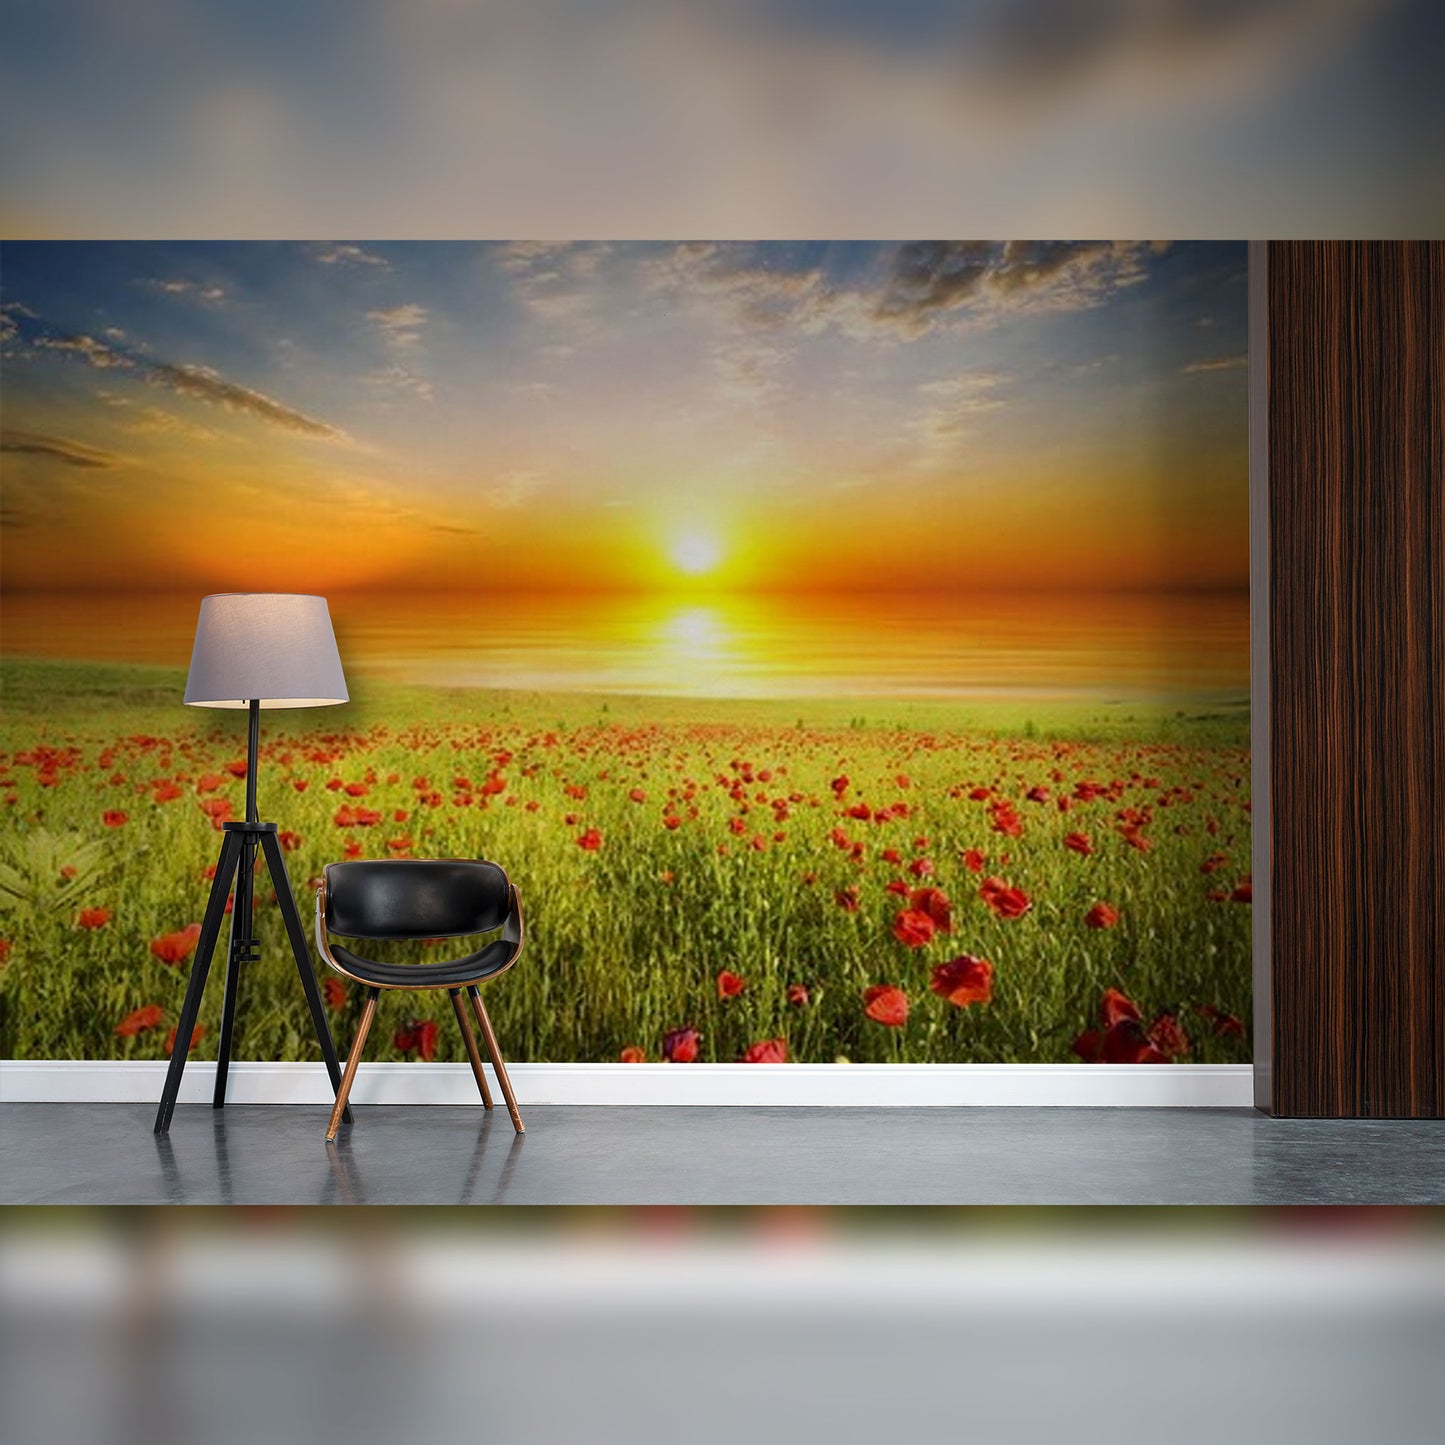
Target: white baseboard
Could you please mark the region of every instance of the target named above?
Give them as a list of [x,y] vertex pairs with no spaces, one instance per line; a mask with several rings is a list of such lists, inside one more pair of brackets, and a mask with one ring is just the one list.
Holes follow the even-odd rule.
[[[980,1106],[1171,1107],[1252,1107],[1252,1068],[1245,1065],[814,1064],[810,1065],[518,1063],[508,1069],[521,1105]],[[167,1066],[165,1061],[0,1060],[0,1102],[147,1102],[159,1099]],[[352,1091],[355,1104],[476,1104],[476,1087],[466,1063],[362,1063]],[[233,1062],[229,1072],[228,1100],[247,1104],[322,1104],[332,1100],[330,1084],[321,1063]],[[197,1061],[183,1075],[180,1102],[210,1102],[215,1063]]]

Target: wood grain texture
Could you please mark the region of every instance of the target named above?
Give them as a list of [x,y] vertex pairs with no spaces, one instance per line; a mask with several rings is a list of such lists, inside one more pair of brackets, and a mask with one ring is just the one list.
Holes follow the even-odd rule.
[[1287,1116],[1445,1117],[1445,632],[1445,243],[1275,242],[1269,245],[1269,504],[1272,888],[1270,934],[1272,1112]]

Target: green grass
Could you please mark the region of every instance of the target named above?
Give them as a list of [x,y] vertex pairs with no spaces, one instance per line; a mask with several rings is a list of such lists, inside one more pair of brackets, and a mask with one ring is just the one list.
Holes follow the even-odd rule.
[[[1174,1012],[1191,1038],[1190,1060],[1247,1060],[1248,1041],[1212,1032],[1196,1005],[1248,1017],[1250,908],[1205,895],[1230,890],[1250,869],[1246,707],[1144,708],[1134,704],[756,703],[414,689],[361,680],[348,707],[263,714],[261,813],[298,837],[288,867],[309,929],[311,880],[350,845],[364,856],[488,856],[507,867],[527,910],[528,946],[516,969],[487,994],[508,1057],[533,1060],[614,1060],[630,1045],[657,1059],[665,1030],[698,1028],[703,1059],[731,1060],[762,1039],[785,1038],[792,1060],[1072,1062],[1074,1037],[1097,1023],[1103,990],[1121,989],[1149,1020]],[[224,797],[241,813],[245,784],[224,770],[244,757],[243,716],[182,708],[183,675],[173,670],[12,660],[3,664],[0,791],[8,821],[0,868],[0,935],[10,943],[0,974],[0,1048],[7,1057],[162,1057],[189,965],[166,966],[149,943],[200,918],[220,836],[199,804]],[[313,1058],[303,1002],[264,875],[258,912],[263,959],[243,974],[237,1058]],[[384,993],[369,1055],[394,1056],[393,1035],[416,1017],[439,1023],[438,1058],[464,1057],[443,995]],[[942,888],[953,903],[953,932],[911,949],[891,934],[902,900],[885,886],[897,878]],[[965,952],[995,965],[993,1001],[960,1009],[928,990],[933,966]],[[879,984],[904,988],[912,1009],[902,1029],[865,1017],[863,991]],[[1033,907],[1019,919],[997,918],[978,893],[990,874],[1026,891]],[[213,1055],[222,989],[209,985],[195,1057]],[[128,1038],[114,1032],[126,1015],[150,1004],[163,1010],[163,1022]],[[989,808],[1004,797],[1018,809],[1021,837],[992,831]],[[841,816],[856,803],[909,807],[883,824]],[[345,1046],[360,1000],[350,987],[332,1022]],[[1083,916],[1100,900],[1119,910],[1117,927],[1087,929]],[[1057,807],[1084,780],[1113,786],[1110,795]],[[739,996],[720,1000],[715,977],[726,968],[746,980]],[[341,806],[375,810],[375,825],[337,826]],[[1086,832],[1096,851],[1086,858],[1062,846],[1070,832]],[[1140,810],[1143,852],[1126,841],[1127,809]],[[85,908],[111,910],[103,927],[76,925]],[[864,846],[861,858],[830,840],[836,827]],[[970,848],[989,855],[982,876],[963,861]],[[359,798],[326,788],[331,779],[366,788]],[[854,913],[835,900],[850,885],[859,891]],[[589,828],[603,839],[594,853],[576,842]],[[788,1002],[789,984],[807,987],[807,1005]],[[506,785],[491,796],[481,786],[494,771]],[[918,858],[933,870],[920,880],[906,870]],[[1227,861],[1207,876],[1200,867],[1216,853]],[[198,792],[208,774],[225,784]]]

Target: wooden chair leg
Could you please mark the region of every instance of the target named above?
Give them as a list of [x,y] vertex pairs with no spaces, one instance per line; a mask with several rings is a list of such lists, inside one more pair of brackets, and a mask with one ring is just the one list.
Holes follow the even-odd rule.
[[347,1105],[348,1098],[361,1056],[366,1038],[373,1020],[379,995],[379,989],[369,987],[355,1039],[348,1057],[326,1134],[327,1142],[334,1141]]
[[471,985],[469,992],[488,1051],[515,1130],[519,1134],[526,1132],[524,1127],[490,1020],[481,999],[479,989],[476,985]]
[[463,1037],[469,1061],[486,1110],[493,1110],[494,1104],[485,1077],[475,1038],[462,999],[460,989],[450,989],[449,993]]

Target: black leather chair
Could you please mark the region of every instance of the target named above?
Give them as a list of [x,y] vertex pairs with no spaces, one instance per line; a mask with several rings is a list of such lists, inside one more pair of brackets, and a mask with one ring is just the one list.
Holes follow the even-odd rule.
[[[336,1138],[381,989],[447,989],[486,1110],[494,1107],[462,996],[470,998],[515,1130],[520,1134],[525,1129],[478,985],[510,969],[522,950],[524,933],[521,907],[516,891],[499,865],[480,859],[397,859],[331,864],[325,868],[316,901],[316,938],[321,955],[332,969],[366,987],[366,998],[356,1037],[349,1054],[326,1135],[328,1142]],[[410,940],[472,936],[501,928],[501,935],[466,956],[433,963],[390,963],[369,959],[330,939],[331,932],[351,939]]]

